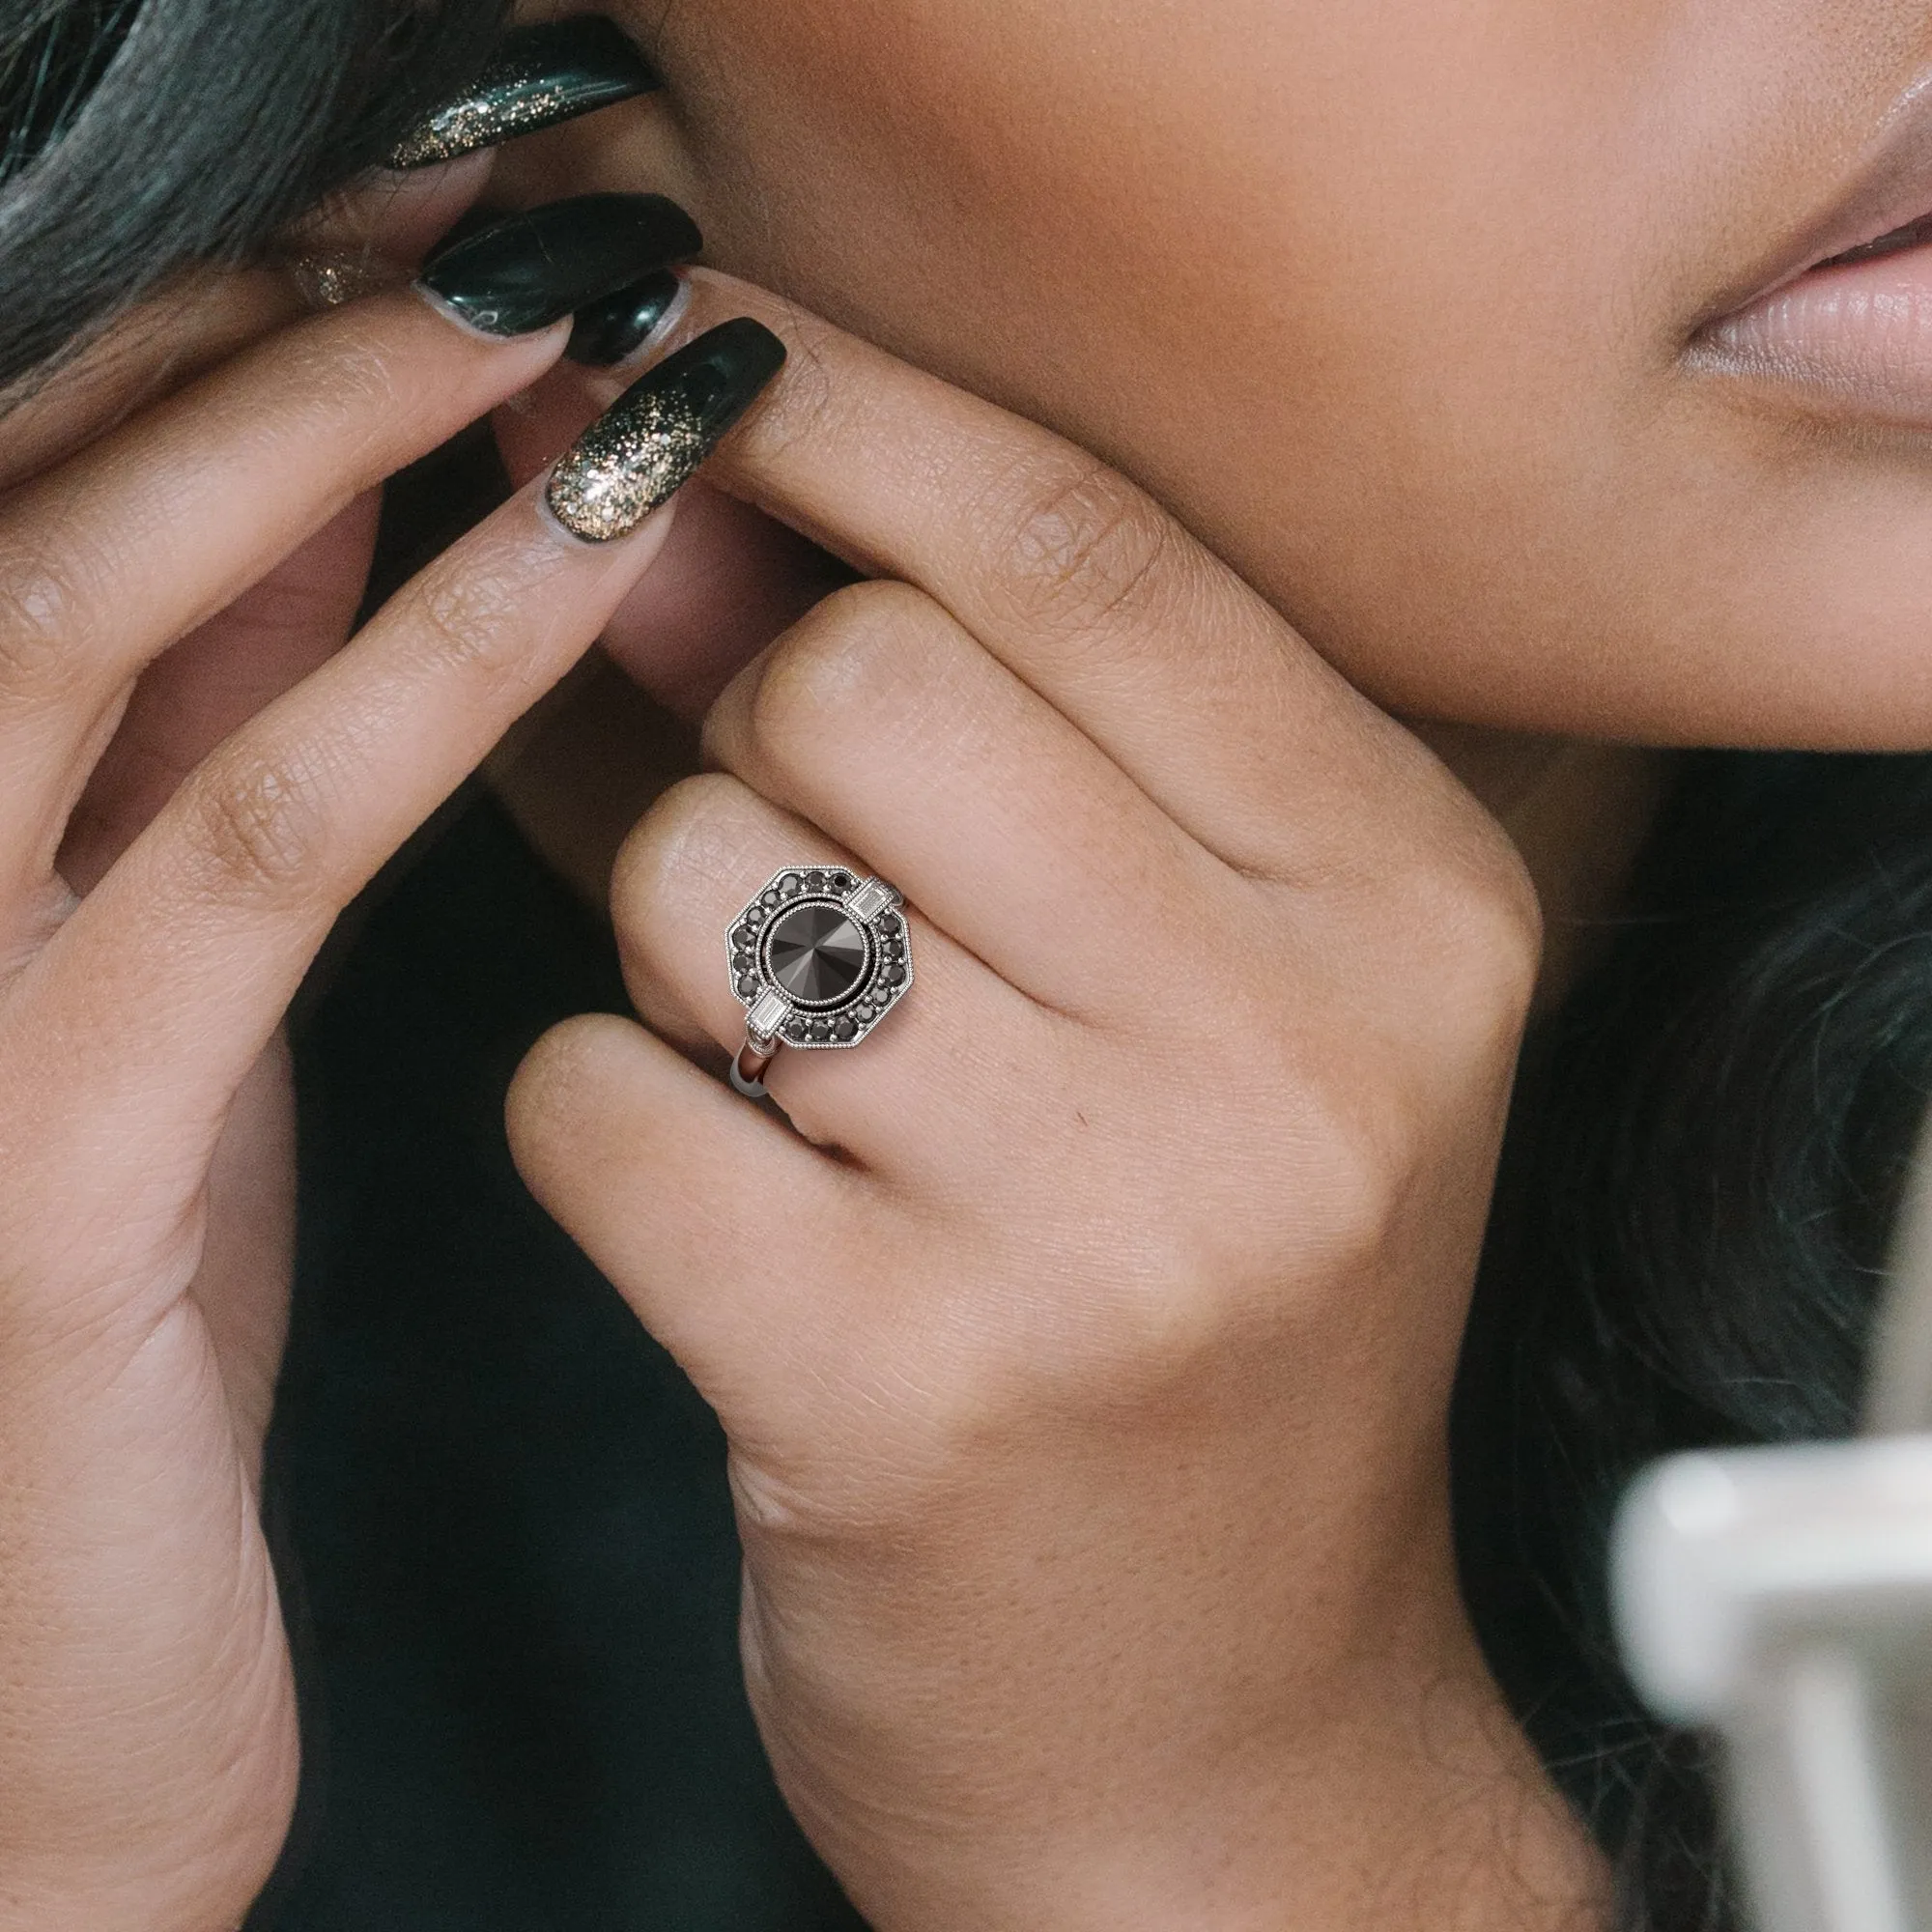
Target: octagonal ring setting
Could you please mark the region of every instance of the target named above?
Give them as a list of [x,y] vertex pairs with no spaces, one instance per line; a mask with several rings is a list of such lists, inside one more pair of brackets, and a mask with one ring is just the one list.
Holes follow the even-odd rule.
[[903,896],[889,884],[835,866],[792,866],[779,871],[731,923],[725,939],[733,993],[747,1009],[745,1040],[729,1070],[733,1088],[752,1098],[765,1097],[764,1073],[780,1050],[846,1048],[859,1045],[904,996],[914,976]]

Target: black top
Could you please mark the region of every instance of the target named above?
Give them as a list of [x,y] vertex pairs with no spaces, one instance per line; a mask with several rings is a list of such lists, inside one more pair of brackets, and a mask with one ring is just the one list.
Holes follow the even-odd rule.
[[473,792],[370,897],[297,1026],[303,1176],[294,1327],[270,1452],[270,1526],[284,1558],[307,1735],[301,1809],[284,1866],[251,1921],[251,1932],[828,1932],[860,1924],[792,1824],[771,1780],[743,1694],[737,1654],[738,1562],[718,1425],[687,1380],[517,1180],[502,1131],[502,1095],[519,1058],[549,1024],[575,1011],[627,1009],[611,939],[536,860],[488,795]]

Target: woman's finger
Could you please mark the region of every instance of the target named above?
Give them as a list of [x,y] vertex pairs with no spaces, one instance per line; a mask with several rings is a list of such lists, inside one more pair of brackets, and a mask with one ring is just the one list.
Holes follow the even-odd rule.
[[9,774],[9,808],[0,826],[0,901],[43,877],[87,775],[82,753],[96,743],[99,720],[147,662],[236,598],[388,473],[447,438],[538,375],[561,351],[562,329],[498,340],[457,327],[411,293],[377,298],[283,331],[18,493],[0,508],[0,768]]
[[[916,982],[856,1051],[782,1050],[764,1078],[771,1093],[808,1141],[836,1147],[864,1167],[945,1189],[951,1177],[978,1171],[972,1150],[1009,1133],[1040,1075],[1071,1027],[1020,994],[925,919],[914,901],[907,910]],[[717,1050],[702,1057],[719,1065],[744,1041],[745,1014],[726,970],[725,935],[750,899],[785,867],[816,862],[870,872],[873,861],[863,849],[850,854],[725,774],[709,774],[676,785],[660,800],[626,844],[612,879],[612,909],[628,987],[639,1011],[653,1027],[687,1047],[707,1041]]]
[[71,458],[139,410],[193,381],[267,335],[299,318],[304,309],[298,284],[288,273],[273,269],[193,273],[138,306],[71,361],[49,373],[0,418],[0,490],[11,490],[61,461]]
[[88,893],[193,770],[224,738],[314,670],[342,644],[363,601],[380,511],[380,492],[368,492],[223,611],[163,654],[141,675],[99,760],[80,759],[90,771],[84,793],[68,821],[57,861],[60,879],[76,894]]
[[824,1305],[815,1284],[772,1264],[791,1244],[836,1274],[870,1241],[867,1178],[824,1156],[628,1019],[597,1014],[568,1021],[544,1037],[524,1061],[509,1094],[506,1113],[512,1148],[525,1181],[627,1298],[654,1336],[696,1372],[702,1393],[727,1413],[738,1409],[729,1375],[756,1388],[775,1350],[791,1350],[796,1322]]
[[14,1031],[28,1054],[51,1056],[52,1065],[5,1069],[19,1091],[61,1094],[60,1122],[86,1123],[86,1166],[104,1190],[116,1225],[139,1221],[149,1196],[174,1200],[217,1132],[232,1094],[267,1043],[332,921],[387,858],[469,774],[511,723],[579,658],[664,538],[662,516],[625,542],[596,549],[565,538],[526,491],[412,582],[340,654],[229,738],[190,778],[27,969],[14,995],[35,1012]]
[[919,371],[762,292],[706,270],[693,271],[692,329],[726,313],[751,312],[784,336],[793,353],[769,408],[723,451],[712,477],[868,573],[918,585],[1112,758],[1176,821],[1235,866],[1264,872],[1316,869],[1356,851],[1363,798],[1373,791],[1386,819],[1408,786],[1435,804],[1439,774],[1426,753],[1299,640],[1270,609],[1132,483],[1049,432]]
[[1015,986],[1058,1010],[1088,1019],[1125,1020],[1169,1007],[1177,992],[1164,966],[1190,973],[1205,903],[1227,884],[1226,870],[1168,817],[1077,728],[969,637],[930,597],[900,583],[877,580],[827,598],[733,682],[706,720],[707,753],[769,799],[820,827],[905,893],[922,913]]
[[469,206],[488,178],[491,156],[477,156],[456,164],[412,175],[383,177],[334,198],[289,237],[286,268],[192,273],[143,303],[28,392],[0,421],[0,490],[12,489],[57,462],[68,460],[138,410],[153,405],[301,315],[325,290],[371,292],[384,282],[406,281],[410,268]]

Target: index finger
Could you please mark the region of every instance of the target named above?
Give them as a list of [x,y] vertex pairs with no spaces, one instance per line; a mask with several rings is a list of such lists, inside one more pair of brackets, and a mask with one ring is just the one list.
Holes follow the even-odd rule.
[[416,260],[464,213],[488,179],[491,156],[479,156],[419,175],[381,177],[336,196],[287,236],[283,268],[208,269],[187,273],[140,303],[7,408],[0,428],[0,490],[11,489],[84,449],[135,412],[177,391],[304,313],[303,289],[327,280],[356,292],[407,280]]
[[1051,432],[917,369],[759,289],[701,269],[693,272],[692,332],[727,314],[753,314],[786,340],[790,359],[758,415],[722,447],[707,475],[867,573],[914,583],[1106,753],[1173,819],[1230,864],[1265,873],[1318,858],[1323,829],[1352,844],[1365,787],[1385,796],[1402,776],[1437,770],[1420,747],[1328,667],[1265,603],[1134,483]]

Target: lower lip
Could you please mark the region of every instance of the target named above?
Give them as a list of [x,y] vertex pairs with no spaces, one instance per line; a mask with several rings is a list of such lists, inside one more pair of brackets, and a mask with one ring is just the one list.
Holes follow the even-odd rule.
[[1735,373],[1809,390],[1839,412],[1932,429],[1932,243],[1921,243],[1892,253],[1813,269],[1704,329],[1696,342],[1696,360]]

